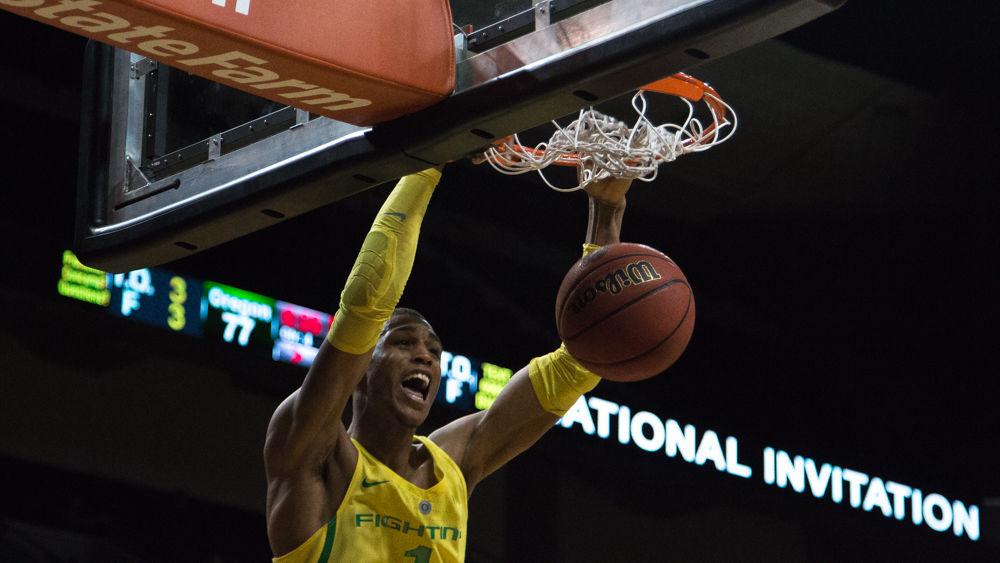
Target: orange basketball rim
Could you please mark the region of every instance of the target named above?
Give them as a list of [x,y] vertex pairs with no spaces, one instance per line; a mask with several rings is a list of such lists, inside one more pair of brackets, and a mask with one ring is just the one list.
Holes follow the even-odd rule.
[[[691,145],[714,136],[721,125],[727,122],[730,112],[721,95],[710,85],[692,76],[681,71],[641,87],[639,90],[643,92],[654,92],[679,97],[694,103],[703,102],[708,105],[715,120],[701,132],[697,139],[689,139],[684,143]],[[498,140],[491,145],[498,149],[497,157],[507,160],[509,164],[515,164],[518,160],[518,153],[532,155],[539,158],[544,157],[546,151],[533,147],[524,146],[514,141],[515,137],[511,135]],[[561,166],[580,166],[580,154],[568,153],[560,156],[550,164]]]

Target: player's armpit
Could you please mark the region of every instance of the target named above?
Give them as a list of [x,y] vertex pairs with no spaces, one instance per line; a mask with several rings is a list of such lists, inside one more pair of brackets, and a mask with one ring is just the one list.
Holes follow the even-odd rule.
[[360,355],[346,354],[324,341],[301,387],[282,402],[276,410],[269,425],[265,445],[264,455],[268,476],[306,470],[318,459],[324,458],[340,440],[346,439],[346,431],[340,418],[360,375],[354,374],[363,374],[370,360],[371,352]]
[[559,418],[543,408],[536,395],[528,376],[528,367],[518,371],[506,386],[489,409],[459,419],[443,427],[431,435],[431,439],[440,445],[458,463],[464,474],[470,494],[477,483],[534,444]]

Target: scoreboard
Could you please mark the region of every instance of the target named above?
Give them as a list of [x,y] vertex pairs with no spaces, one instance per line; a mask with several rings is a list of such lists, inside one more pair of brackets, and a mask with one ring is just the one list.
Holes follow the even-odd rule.
[[276,300],[247,291],[213,282],[204,282],[205,297],[202,301],[202,315],[205,334],[207,338],[250,350],[261,351],[269,356],[272,346],[272,327],[275,314]]
[[277,361],[306,366],[311,365],[320,344],[329,330],[332,316],[325,313],[282,301],[275,302],[277,316],[272,335],[272,358]]
[[[580,397],[555,426],[581,433],[591,439],[617,442],[622,448],[637,448],[662,463],[689,463],[728,479],[757,480],[767,489],[792,491],[815,502],[872,513],[903,525],[910,525],[978,542],[980,538],[979,506],[959,499],[846,466],[820,460],[768,444],[756,448],[740,437],[686,423],[591,394]],[[68,250],[62,256],[61,275],[56,288],[60,295],[102,307],[111,314],[186,335],[209,339],[259,357],[305,367],[311,365],[334,317],[329,314],[226,285],[150,268],[114,275],[86,267]],[[511,369],[444,350],[441,359],[442,380],[435,401],[465,412],[488,409],[513,376]]]
[[200,317],[202,286],[200,281],[155,269],[142,269],[123,274],[109,275],[110,300],[109,307],[113,314],[172,331],[195,336],[202,336],[202,325]]
[[[213,281],[202,280],[154,268],[147,268],[119,274],[110,274],[84,266],[70,251],[64,251],[57,290],[60,295],[106,308],[113,315],[189,336],[203,338],[241,349],[260,358],[306,367],[311,365],[332,323],[333,315]],[[444,350],[441,357],[442,379],[436,401],[467,412],[488,407],[510,376],[510,370]]]

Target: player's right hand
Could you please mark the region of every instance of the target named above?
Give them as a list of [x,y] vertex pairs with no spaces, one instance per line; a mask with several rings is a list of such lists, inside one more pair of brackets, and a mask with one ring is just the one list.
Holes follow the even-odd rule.
[[624,207],[626,200],[626,195],[632,184],[633,179],[627,178],[618,178],[611,177],[591,182],[585,189],[589,196],[598,203],[611,207]]

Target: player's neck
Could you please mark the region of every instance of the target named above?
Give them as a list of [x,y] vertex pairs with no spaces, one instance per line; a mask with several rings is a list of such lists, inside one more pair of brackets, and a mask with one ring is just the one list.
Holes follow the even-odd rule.
[[362,420],[356,425],[352,425],[351,435],[363,445],[366,450],[382,463],[400,475],[406,477],[412,468],[410,463],[412,454],[415,429],[391,423],[382,423]]

